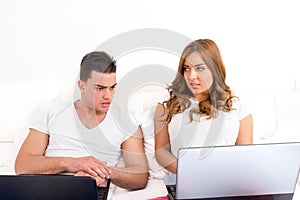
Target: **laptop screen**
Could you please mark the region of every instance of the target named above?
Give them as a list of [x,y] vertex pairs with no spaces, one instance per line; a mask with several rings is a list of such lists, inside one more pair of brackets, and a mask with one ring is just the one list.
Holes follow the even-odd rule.
[[[262,199],[259,197],[266,197],[263,199],[292,199],[295,189],[299,173],[300,163],[300,143],[283,143],[281,144],[259,144],[251,145],[229,146],[210,147],[182,148],[178,150],[178,165],[176,179],[176,199],[197,199],[214,198],[218,199],[226,197],[258,197],[255,199]],[[279,198],[272,198],[277,195]]]
[[97,187],[95,179],[88,177],[77,176],[67,175],[0,175],[0,199],[21,200],[19,199],[26,200],[38,199],[49,200],[64,200],[68,199],[77,200],[87,199],[92,200],[98,200],[98,193],[101,198],[105,200],[109,189],[109,182],[108,180],[107,185],[100,188]]

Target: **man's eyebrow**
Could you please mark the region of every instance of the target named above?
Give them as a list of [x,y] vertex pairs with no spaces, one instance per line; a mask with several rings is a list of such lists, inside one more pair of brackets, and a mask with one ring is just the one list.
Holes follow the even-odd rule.
[[114,88],[117,84],[116,82],[114,85],[110,86],[106,86],[98,84],[94,84],[94,86],[104,88]]

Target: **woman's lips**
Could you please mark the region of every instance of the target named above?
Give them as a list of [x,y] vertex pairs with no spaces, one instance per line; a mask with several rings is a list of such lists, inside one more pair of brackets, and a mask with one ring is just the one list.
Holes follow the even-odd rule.
[[200,87],[200,84],[196,83],[190,83],[190,87],[194,89],[196,89]]

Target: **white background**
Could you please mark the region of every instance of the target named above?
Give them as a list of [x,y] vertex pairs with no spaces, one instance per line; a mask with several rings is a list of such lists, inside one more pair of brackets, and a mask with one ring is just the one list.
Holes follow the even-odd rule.
[[[0,89],[1,95],[0,104],[1,108],[0,121],[1,130],[6,130],[15,126],[12,121],[20,118],[24,110],[24,102],[34,102],[38,92],[47,99],[67,87],[73,85],[78,72],[81,59],[87,53],[92,51],[105,41],[124,32],[142,28],[159,28],[171,30],[187,36],[192,39],[205,38],[213,39],[220,48],[227,71],[228,84],[234,88],[269,88],[276,91],[294,92],[296,79],[300,76],[299,56],[300,38],[299,22],[300,22],[299,2],[295,0],[190,0],[183,1],[165,0],[154,0],[148,1],[136,0],[120,1],[112,0],[108,1],[84,0],[80,1],[70,0],[0,0]],[[5,132],[1,131],[0,136],[8,140],[12,139]],[[132,55],[131,64],[136,65]]]

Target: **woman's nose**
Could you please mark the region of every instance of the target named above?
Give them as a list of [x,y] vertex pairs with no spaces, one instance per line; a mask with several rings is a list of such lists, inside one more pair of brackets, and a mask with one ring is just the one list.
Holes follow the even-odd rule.
[[190,72],[189,76],[191,80],[192,79],[196,79],[198,74],[195,69],[191,69]]

